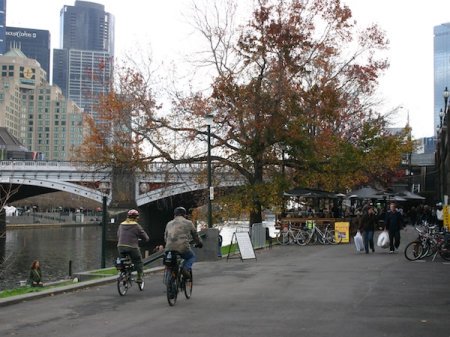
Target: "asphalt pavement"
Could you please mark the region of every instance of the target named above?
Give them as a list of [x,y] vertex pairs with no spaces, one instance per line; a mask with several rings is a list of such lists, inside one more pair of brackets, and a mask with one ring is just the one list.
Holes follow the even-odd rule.
[[402,232],[402,243],[398,254],[388,254],[388,250],[377,248],[375,253],[366,254],[357,252],[353,243],[333,246],[275,246],[271,249],[257,250],[255,259],[241,261],[238,257],[212,262],[199,262],[194,265],[194,287],[192,298],[187,301],[181,293],[175,306],[170,308],[166,299],[162,272],[157,270],[146,276],[146,287],[142,293],[135,286],[123,297],[119,296],[114,282],[98,283],[82,289],[68,289],[60,294],[17,301],[13,304],[0,306],[0,336],[55,336],[73,337],[106,336],[110,337],[141,336],[315,336],[323,337],[358,336],[370,337],[393,336],[423,337],[428,336],[450,336],[450,288],[450,264],[437,257],[435,261],[409,262],[403,256],[403,247],[415,237],[414,228]]

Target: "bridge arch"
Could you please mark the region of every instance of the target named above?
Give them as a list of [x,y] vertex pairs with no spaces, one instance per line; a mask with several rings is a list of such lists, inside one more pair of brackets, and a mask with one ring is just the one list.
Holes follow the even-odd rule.
[[86,187],[76,184],[64,181],[46,180],[37,179],[29,178],[10,178],[8,179],[1,179],[0,183],[6,184],[5,183],[16,185],[24,185],[28,186],[46,188],[52,190],[67,192],[73,194],[93,200],[101,203],[103,195],[101,192],[88,187]]

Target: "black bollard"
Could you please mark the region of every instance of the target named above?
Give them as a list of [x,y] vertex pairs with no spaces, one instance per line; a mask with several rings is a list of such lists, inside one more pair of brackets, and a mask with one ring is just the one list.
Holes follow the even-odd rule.
[[69,277],[73,276],[72,275],[72,260],[69,260]]

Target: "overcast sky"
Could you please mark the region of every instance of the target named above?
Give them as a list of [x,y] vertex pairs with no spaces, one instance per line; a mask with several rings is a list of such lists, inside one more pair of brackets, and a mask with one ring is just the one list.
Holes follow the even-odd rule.
[[[380,93],[386,102],[385,110],[398,106],[403,106],[395,122],[397,126],[405,126],[408,112],[415,137],[433,136],[433,27],[450,21],[450,0],[380,0],[376,1],[362,0],[342,0],[352,9],[354,18],[361,26],[377,22],[386,33],[390,43],[389,55],[391,66],[381,82]],[[196,44],[192,34],[193,30],[189,25],[185,16],[189,11],[192,0],[129,0],[125,1],[111,0],[98,0],[93,2],[104,4],[106,11],[112,13],[116,20],[116,55],[120,58],[134,50],[138,53],[150,47],[155,60],[167,62],[178,59]],[[63,5],[74,5],[75,0],[7,0],[7,26],[13,26],[49,30],[52,37],[52,48],[59,48],[59,14]],[[241,4],[252,0],[239,0]]]

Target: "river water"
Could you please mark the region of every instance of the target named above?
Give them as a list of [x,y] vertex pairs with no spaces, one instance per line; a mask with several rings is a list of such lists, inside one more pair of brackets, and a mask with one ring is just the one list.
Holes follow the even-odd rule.
[[[0,290],[16,288],[21,280],[27,280],[32,262],[36,260],[40,260],[44,283],[63,279],[69,276],[69,264],[71,264],[71,270],[72,274],[89,270],[99,269],[101,265],[101,226],[86,226],[84,227],[33,228],[19,229],[8,229],[6,233],[6,239],[0,239],[0,261],[7,259],[4,263],[0,265]],[[232,235],[238,227],[242,230],[249,229],[245,222],[233,222],[218,227],[222,236],[224,246],[231,243]],[[114,243],[111,242],[107,244],[105,251],[106,267],[112,266],[114,259],[118,254]],[[263,224],[269,228],[270,235],[274,236],[275,230],[273,222]]]
[[[33,229],[7,229],[6,237],[0,245],[0,256],[6,259],[0,267],[0,290],[14,288],[20,280],[27,280],[32,262],[36,259],[40,261],[44,282],[59,280],[69,276],[69,264],[73,273],[101,268],[101,226],[87,226],[83,227],[37,228]],[[106,266],[112,266],[113,259],[116,255],[116,248],[112,243],[107,245],[105,252]]]

